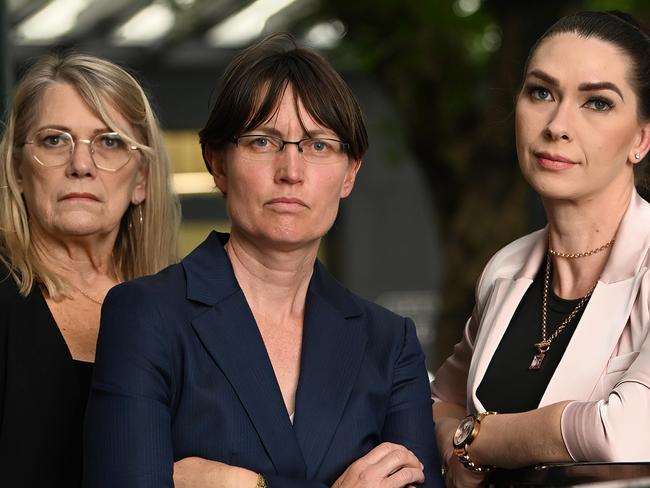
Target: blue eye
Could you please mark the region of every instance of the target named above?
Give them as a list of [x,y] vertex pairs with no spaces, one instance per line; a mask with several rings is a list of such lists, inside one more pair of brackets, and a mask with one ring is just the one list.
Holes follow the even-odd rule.
[[268,139],[260,137],[253,139],[252,144],[253,144],[260,147],[265,147],[267,146],[269,142]]
[[613,108],[614,104],[610,101],[604,98],[600,97],[595,97],[589,99],[584,106],[588,108],[597,112],[605,112],[609,111]]
[[542,101],[547,101],[552,100],[552,95],[550,91],[542,86],[532,86],[528,88],[529,95],[534,99]]
[[328,150],[330,145],[326,142],[321,140],[313,140],[310,145],[313,150],[317,152],[323,152]]

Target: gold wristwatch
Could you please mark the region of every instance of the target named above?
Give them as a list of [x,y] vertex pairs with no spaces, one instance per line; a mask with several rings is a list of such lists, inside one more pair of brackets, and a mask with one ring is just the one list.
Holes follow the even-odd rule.
[[453,440],[454,454],[458,457],[460,462],[468,469],[475,472],[482,473],[487,472],[492,469],[492,466],[483,466],[475,464],[469,457],[468,448],[471,443],[475,440],[478,435],[480,428],[480,424],[484,417],[488,415],[494,415],[497,413],[490,411],[480,413],[476,415],[470,415],[464,418],[460,423],[454,435]]

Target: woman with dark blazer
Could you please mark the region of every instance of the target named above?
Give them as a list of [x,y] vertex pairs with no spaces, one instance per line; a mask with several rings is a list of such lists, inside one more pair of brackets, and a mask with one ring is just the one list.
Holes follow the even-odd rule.
[[279,35],[242,52],[227,68],[208,122],[200,134],[205,162],[224,196],[232,223],[230,235],[214,233],[182,262],[152,277],[115,287],[105,302],[85,435],[85,469],[87,487],[326,487],[370,487],[441,486],[430,408],[431,402],[423,356],[412,322],[356,296],[337,283],[316,258],[320,242],[335,220],[340,199],[350,195],[368,142],[360,108],[349,89],[325,59]]
[[10,487],[77,487],[81,485],[81,432],[99,326],[100,307],[108,289],[120,281],[155,272],[173,261],[176,249],[174,233],[162,229],[176,229],[177,218],[176,201],[168,189],[169,166],[161,140],[159,127],[142,89],[133,77],[115,64],[91,56],[73,54],[62,56],[48,55],[36,61],[18,83],[0,149],[0,485]]

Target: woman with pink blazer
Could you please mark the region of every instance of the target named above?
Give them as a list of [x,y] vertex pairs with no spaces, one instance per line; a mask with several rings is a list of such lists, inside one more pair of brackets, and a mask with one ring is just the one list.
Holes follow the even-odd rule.
[[547,462],[596,461],[649,461],[650,453],[650,270],[650,206],[636,191],[635,182],[640,185],[650,144],[650,35],[632,16],[618,12],[582,12],[560,19],[534,45],[529,56],[516,106],[517,153],[522,174],[542,199],[549,225],[500,249],[487,265],[477,285],[475,307],[459,344],[437,372],[432,385],[437,437],[448,486],[479,486],[492,466],[512,468]]

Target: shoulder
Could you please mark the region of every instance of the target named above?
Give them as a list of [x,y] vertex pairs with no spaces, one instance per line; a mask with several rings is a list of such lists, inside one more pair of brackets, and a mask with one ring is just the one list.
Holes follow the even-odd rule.
[[5,319],[11,315],[11,310],[19,309],[21,314],[28,313],[36,313],[39,307],[34,307],[35,301],[40,299],[41,293],[39,286],[35,283],[27,296],[22,296],[19,292],[19,287],[6,264],[0,260],[0,310],[2,310],[2,315]]
[[[492,287],[495,281],[502,278],[509,279],[514,279],[520,275],[531,258],[534,252],[544,240],[546,235],[546,229],[542,229],[526,235],[512,242],[496,252],[488,262],[484,269],[477,285],[477,299],[480,303]],[[537,265],[533,271],[537,272]]]
[[101,319],[100,336],[105,335],[110,331],[120,334],[129,330],[129,334],[139,335],[144,334],[148,335],[160,333],[176,322],[173,318],[186,309],[185,276],[181,265],[174,264],[156,274],[139,278],[119,284],[112,288],[106,296],[102,309]]
[[185,284],[185,274],[181,265],[177,263],[170,266],[153,275],[150,275],[138,278],[117,285],[110,290],[106,298],[105,303],[111,304],[115,301],[133,301],[148,297],[152,297],[161,302],[169,298],[176,296],[184,296]]
[[352,292],[337,281],[319,262],[315,270],[315,280],[314,291],[351,324],[357,323],[362,324],[369,340],[370,345],[384,348],[388,346],[398,348],[402,346],[408,335],[415,334],[415,327],[413,321],[395,313]]
[[317,262],[314,273],[313,282],[311,287],[317,294],[328,302],[330,306],[336,309],[343,315],[350,318],[358,316],[362,316],[374,324],[402,324],[406,319],[398,315],[379,305],[361,297],[348,289],[336,280],[326,269],[321,263]]
[[0,259],[0,306],[5,306],[20,299],[17,285],[9,270],[4,263]]

